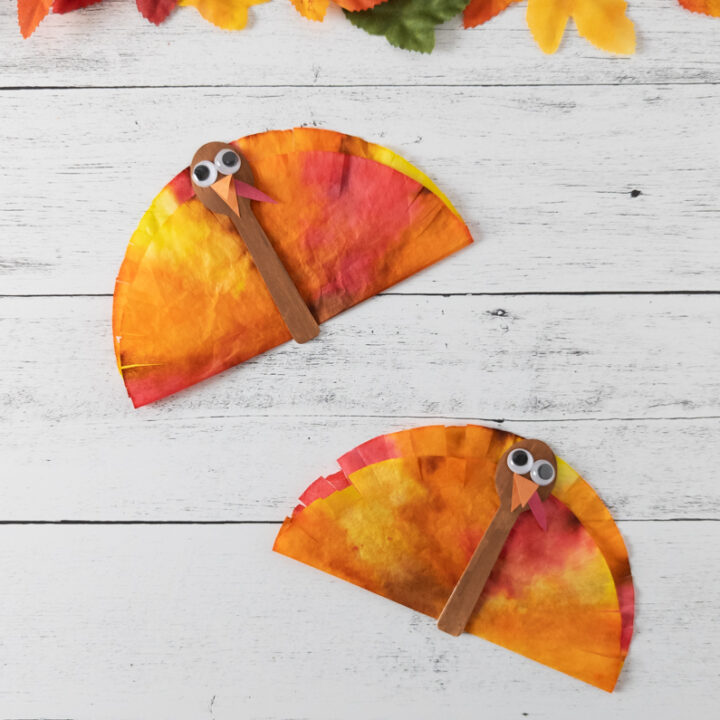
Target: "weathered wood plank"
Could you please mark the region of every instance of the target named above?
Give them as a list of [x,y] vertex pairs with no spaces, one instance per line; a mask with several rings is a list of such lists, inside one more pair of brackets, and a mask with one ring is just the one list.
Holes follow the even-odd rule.
[[322,25],[301,19],[287,0],[277,0],[253,10],[249,32],[227,33],[201,20],[191,8],[179,11],[159,29],[149,24],[135,10],[133,4],[119,0],[105,0],[100,6],[45,21],[29,41],[23,41],[17,28],[14,5],[7,1],[0,6],[0,71],[3,86],[131,85],[402,84],[546,84],[666,82],[717,82],[720,77],[720,36],[709,19],[679,9],[674,0],[632,0],[629,13],[637,28],[639,53],[633,57],[615,57],[598,50],[580,37],[571,22],[559,53],[550,59],[537,48],[526,26],[524,6],[513,7],[482,28],[464,32],[456,19],[438,29],[436,51],[429,57],[392,48],[383,38],[371,37],[347,23],[336,10]]
[[[204,89],[0,92],[0,142],[4,150],[0,168],[0,294],[109,293],[132,231],[155,194],[207,139],[223,139],[269,128],[308,123],[345,130],[388,145],[420,165],[449,193],[470,226],[478,244],[397,287],[400,292],[500,292],[614,290],[720,290],[720,253],[716,252],[720,217],[716,190],[720,185],[720,86],[565,88],[317,88]],[[398,113],[398,109],[432,106],[433,113]]]
[[654,718],[665,720],[682,716],[690,707],[694,717],[711,717],[720,699],[717,674],[720,627],[715,620],[720,582],[716,561],[720,524],[711,522],[623,523],[620,527],[629,545],[638,594],[636,635],[616,693],[609,695],[474,637],[452,638],[439,632],[429,618],[270,552],[277,526],[187,527],[0,527],[0,572],[5,590],[0,625],[0,703],[4,717],[93,718],[175,720],[204,718],[387,719],[476,718],[480,707],[484,716],[504,719],[524,716],[573,720],[578,717]]
[[378,433],[448,419],[484,421],[505,418],[509,427],[545,438],[598,489],[617,513],[628,518],[717,517],[720,504],[718,485],[705,468],[707,454],[718,454],[719,343],[717,338],[718,296],[624,296],[461,298],[387,296],[370,301],[323,326],[321,338],[303,347],[289,344],[164,401],[137,411],[132,409],[114,365],[109,330],[110,298],[7,298],[0,301],[0,345],[3,458],[8,478],[0,519],[278,519],[309,482],[332,469],[335,456]]
[[61,422],[80,419],[121,423],[172,417],[312,415],[325,418],[355,415],[537,419],[663,418],[716,416],[720,397],[719,296],[630,296],[431,297],[387,296],[371,299],[323,325],[321,337],[303,346],[288,343],[183,392],[138,411],[132,410],[115,367],[110,334],[111,298],[7,298],[0,300],[0,319],[4,333],[0,356],[3,373],[2,407],[4,423]]
[[517,292],[720,290],[717,189],[720,185],[720,39],[716,21],[681,11],[674,0],[631,0],[641,51],[635,58],[614,58],[592,48],[570,28],[560,53],[549,59],[533,45],[519,5],[476,32],[463,32],[452,22],[438,31],[438,51],[428,58],[398,51],[334,18],[322,25],[306,22],[283,0],[253,9],[249,33],[223,33],[185,9],[160,29],[147,24],[127,0],[107,0],[88,11],[48,19],[28,43],[18,37],[14,2],[0,3],[0,87],[253,85],[249,87],[33,91],[0,90],[0,294],[109,293],[128,238],[154,194],[204,140],[305,123],[346,130],[393,147],[429,172],[454,199],[480,243],[397,288],[400,293],[501,293],[501,297],[382,297],[325,325],[322,340],[302,349],[289,345],[174,398],[138,412],[131,410],[112,362],[109,298],[0,298],[0,424],[3,485],[0,520],[279,520],[314,476],[331,471],[335,455],[379,432],[432,422],[506,418],[512,430],[545,438],[588,479],[621,520],[702,519],[706,522],[622,522],[638,587],[637,635],[616,696],[609,696],[474,638],[454,640],[436,632],[430,620],[269,552],[277,526],[0,526],[0,716],[7,718],[163,718],[383,719],[492,718],[710,717],[718,706],[717,548],[720,489],[707,462],[719,454],[718,296],[516,297]]
[[[256,521],[281,520],[297,503],[297,498],[316,477],[336,471],[335,457],[378,434],[433,423],[466,424],[467,420],[452,418],[356,417],[334,418],[294,416],[265,418],[230,415],[217,417],[165,417],[148,420],[125,418],[118,423],[89,420],[79,416],[59,422],[41,419],[27,424],[16,424],[3,441],[2,459],[5,470],[0,521],[106,520],[111,521]],[[503,425],[515,432],[549,441],[556,452],[586,477],[618,519],[720,518],[720,485],[707,467],[707,456],[720,454],[720,419],[692,420],[511,421]]]

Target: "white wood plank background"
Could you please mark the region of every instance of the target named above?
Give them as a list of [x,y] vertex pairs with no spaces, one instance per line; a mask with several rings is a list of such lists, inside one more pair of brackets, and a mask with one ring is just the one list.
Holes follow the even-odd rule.
[[[254,8],[250,33],[224,33],[189,10],[179,11],[161,29],[148,26],[129,1],[107,0],[83,12],[49,18],[27,43],[16,32],[14,1],[0,5],[0,453],[0,717],[4,720],[279,719],[596,718],[710,718],[719,704],[720,405],[720,22],[683,12],[673,0],[631,0],[630,13],[638,28],[639,54],[631,59],[607,56],[580,40],[571,26],[559,54],[547,58],[534,46],[517,5],[485,27],[467,33],[451,22],[438,30],[438,50],[428,57],[404,53],[347,25],[335,12],[323,26],[303,21],[285,0]],[[298,124],[335,128],[385,143],[421,166],[449,193],[479,241],[458,255],[325,325],[317,343],[279,349],[154,406],[132,411],[113,362],[110,332],[111,291],[127,240],[153,196],[202,142]],[[422,423],[488,422],[545,438],[594,485],[613,511],[630,548],[638,595],[637,632],[616,693],[610,696],[482,641],[442,637],[428,619],[270,553],[277,526],[309,481],[332,470],[338,454],[374,435]]]

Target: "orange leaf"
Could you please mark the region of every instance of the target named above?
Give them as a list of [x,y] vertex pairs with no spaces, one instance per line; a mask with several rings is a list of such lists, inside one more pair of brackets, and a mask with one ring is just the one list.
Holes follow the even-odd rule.
[[606,51],[621,54],[633,54],[635,50],[635,35],[633,23],[625,14],[627,6],[625,0],[528,0],[527,15],[527,23],[538,45],[545,53],[554,53],[559,46],[568,20],[573,19],[580,35],[597,47]]
[[48,13],[52,4],[53,0],[18,0],[17,12],[18,16],[18,21],[22,35],[25,39],[29,37]]
[[494,17],[507,8],[512,2],[519,2],[519,0],[472,0],[464,11],[463,18],[463,23],[465,28],[471,28],[482,24]]
[[720,0],[678,0],[682,6],[691,11],[696,13],[700,13],[716,17],[720,17]]
[[290,0],[298,12],[304,17],[313,21],[323,22],[329,4],[329,0]]

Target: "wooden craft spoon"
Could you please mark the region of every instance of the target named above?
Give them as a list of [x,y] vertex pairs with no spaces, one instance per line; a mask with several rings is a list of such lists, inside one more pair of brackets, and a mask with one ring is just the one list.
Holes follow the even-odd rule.
[[254,187],[252,171],[249,164],[237,149],[225,143],[213,142],[204,145],[196,152],[191,165],[191,180],[198,199],[214,214],[227,216],[244,242],[272,298],[293,338],[299,343],[307,342],[319,334],[319,326],[303,299],[254,214],[250,201],[274,202],[275,201]]
[[437,626],[441,630],[455,636],[463,633],[509,534],[519,515],[529,507],[542,528],[546,530],[546,518],[542,503],[551,495],[557,473],[556,456],[544,442],[535,439],[520,441],[512,446],[501,458],[497,466],[495,479],[500,505],[445,605],[438,619]]

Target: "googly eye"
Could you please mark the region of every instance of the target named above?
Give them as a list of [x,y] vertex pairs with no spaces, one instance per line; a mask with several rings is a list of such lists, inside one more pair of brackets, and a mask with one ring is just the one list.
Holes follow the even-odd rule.
[[533,465],[531,471],[531,478],[538,486],[548,486],[555,478],[555,469],[551,463],[546,460],[538,460]]
[[531,454],[526,449],[518,448],[510,452],[507,458],[507,464],[510,470],[515,473],[522,474],[526,473],[532,469],[534,460]]
[[239,156],[235,151],[226,148],[218,152],[214,162],[217,169],[223,174],[227,175],[236,173],[239,169],[241,165],[241,160]]
[[210,187],[217,179],[217,169],[210,161],[204,160],[195,165],[192,171],[193,181],[200,187]]

